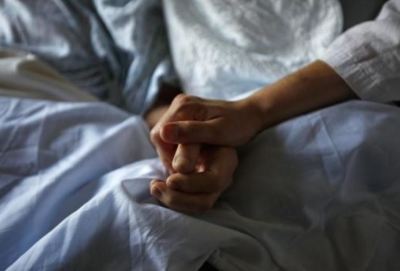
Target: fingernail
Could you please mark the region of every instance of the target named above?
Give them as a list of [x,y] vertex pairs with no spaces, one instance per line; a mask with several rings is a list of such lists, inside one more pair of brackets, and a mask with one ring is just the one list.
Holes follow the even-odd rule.
[[159,188],[155,187],[154,186],[151,190],[151,194],[156,197],[158,198],[161,197],[162,193],[162,192]]
[[179,185],[178,182],[174,181],[167,181],[167,184],[170,188],[175,189],[179,189]]

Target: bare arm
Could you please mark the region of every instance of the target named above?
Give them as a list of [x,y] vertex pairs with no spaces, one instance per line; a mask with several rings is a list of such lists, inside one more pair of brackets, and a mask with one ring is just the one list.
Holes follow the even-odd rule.
[[356,97],[354,93],[341,77],[329,66],[321,61],[316,61],[294,73],[287,76],[271,86],[267,87],[251,96],[246,100],[250,105],[256,107],[259,114],[259,126],[255,129],[258,131],[291,118],[308,112]]
[[[229,146],[238,146],[247,142],[255,135],[264,129],[296,116],[321,108],[356,97],[350,88],[333,69],[322,61],[316,61],[294,73],[287,76],[272,85],[266,87],[247,98],[236,102],[216,101],[181,95],[175,99],[165,118],[152,130],[153,138],[160,137],[164,142],[185,144],[194,143],[202,143]],[[181,121],[178,116],[186,116],[186,121]],[[163,149],[159,147],[159,152],[163,153]]]

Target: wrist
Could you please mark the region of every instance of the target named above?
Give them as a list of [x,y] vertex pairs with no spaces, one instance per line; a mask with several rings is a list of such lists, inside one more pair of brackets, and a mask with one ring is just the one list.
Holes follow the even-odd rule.
[[267,103],[263,102],[255,95],[252,95],[240,101],[242,109],[242,111],[246,117],[246,121],[249,121],[252,131],[253,136],[258,133],[264,129],[267,125],[268,120],[266,117],[271,109],[271,105]]
[[301,69],[287,76],[255,93],[246,99],[256,113],[258,126],[258,131],[268,128],[281,122],[308,112],[350,99],[355,97],[354,94],[341,77],[337,75],[335,71],[326,64],[320,61],[316,61]]

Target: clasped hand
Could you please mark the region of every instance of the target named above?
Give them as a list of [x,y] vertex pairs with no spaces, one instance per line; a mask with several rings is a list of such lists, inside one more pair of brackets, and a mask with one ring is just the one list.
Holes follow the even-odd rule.
[[212,208],[223,191],[231,184],[233,175],[238,163],[235,147],[248,141],[257,131],[257,119],[251,106],[244,101],[232,102],[206,100],[185,95],[178,95],[174,100],[167,111],[151,131],[151,139],[163,163],[169,171],[170,175],[165,181],[153,180],[150,186],[151,194],[169,208],[186,213],[200,213]]

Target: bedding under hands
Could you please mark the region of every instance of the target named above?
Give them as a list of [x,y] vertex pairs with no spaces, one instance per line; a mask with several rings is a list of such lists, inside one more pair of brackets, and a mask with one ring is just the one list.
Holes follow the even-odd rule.
[[306,270],[316,271],[352,268],[382,270],[382,262],[386,262],[387,270],[394,270],[399,264],[398,252],[400,221],[399,183],[397,179],[400,168],[398,161],[400,150],[397,140],[400,124],[400,111],[395,107],[364,102],[350,102],[292,120],[262,133],[252,143],[239,150],[240,163],[234,177],[235,182],[223,195],[212,210],[201,216],[188,216],[160,206],[151,196],[148,189],[152,179],[166,179],[167,175],[156,156],[148,136],[148,130],[142,121],[103,103],[93,102],[72,103],[0,98],[2,113],[0,117],[1,152],[0,203],[0,269],[13,270],[29,269],[116,270],[197,270],[207,259],[220,270],[297,270],[300,265]]

